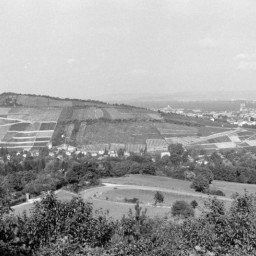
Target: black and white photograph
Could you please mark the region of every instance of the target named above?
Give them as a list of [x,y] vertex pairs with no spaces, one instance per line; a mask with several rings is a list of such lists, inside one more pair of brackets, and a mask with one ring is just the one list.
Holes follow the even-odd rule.
[[0,256],[256,256],[256,0],[0,0]]

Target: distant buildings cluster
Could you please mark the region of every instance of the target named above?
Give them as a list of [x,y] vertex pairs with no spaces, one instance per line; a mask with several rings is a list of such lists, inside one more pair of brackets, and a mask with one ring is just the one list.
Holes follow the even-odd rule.
[[169,106],[169,105],[166,107],[158,110],[164,113],[172,113],[181,115],[189,117],[193,117],[205,119],[213,121],[219,121],[230,124],[242,127],[247,125],[250,126],[256,126],[256,109],[254,108],[248,108],[245,103],[241,103],[239,111],[203,111],[199,109],[186,110],[182,108],[180,108],[176,109]]

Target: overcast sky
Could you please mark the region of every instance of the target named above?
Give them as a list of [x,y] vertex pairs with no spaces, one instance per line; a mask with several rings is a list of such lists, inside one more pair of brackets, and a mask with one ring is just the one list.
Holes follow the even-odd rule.
[[188,90],[231,90],[256,89],[256,0],[250,0],[0,0],[0,93],[6,91],[25,93],[45,94],[63,97],[88,98],[102,99],[103,95],[118,94],[169,93]]

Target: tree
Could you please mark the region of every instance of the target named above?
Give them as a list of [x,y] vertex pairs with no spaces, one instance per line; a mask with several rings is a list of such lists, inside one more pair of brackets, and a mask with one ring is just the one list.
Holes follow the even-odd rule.
[[164,200],[164,196],[161,192],[157,191],[154,196],[155,203],[153,204],[156,205],[158,203],[162,203]]
[[194,216],[194,211],[191,205],[184,201],[185,200],[179,200],[181,201],[176,201],[173,205],[171,209],[172,216],[177,216],[185,218],[192,217]]
[[202,175],[198,175],[193,181],[191,185],[192,186],[190,187],[195,189],[195,191],[199,192],[203,192],[203,193],[207,191],[209,188],[209,181],[206,177]]
[[171,154],[176,154],[181,156],[184,152],[184,148],[183,148],[182,144],[178,143],[174,144],[169,145],[168,149]]
[[190,205],[191,205],[194,210],[198,205],[197,201],[196,200],[192,200],[194,201],[191,201]]
[[123,148],[119,148],[117,152],[118,156],[119,157],[123,157],[125,152]]
[[214,176],[211,170],[207,167],[198,167],[195,169],[195,173],[198,175],[200,175],[205,176],[205,177],[209,182],[209,184],[211,184],[214,178]]

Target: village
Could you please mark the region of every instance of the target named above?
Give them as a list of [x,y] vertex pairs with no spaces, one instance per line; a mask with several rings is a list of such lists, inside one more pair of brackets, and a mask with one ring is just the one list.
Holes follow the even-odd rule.
[[172,113],[182,115],[188,117],[192,117],[199,118],[212,121],[213,122],[221,122],[236,126],[242,127],[245,126],[250,126],[252,127],[256,125],[256,109],[251,107],[247,107],[245,102],[240,104],[240,109],[237,111],[204,111],[200,109],[196,109],[188,110],[183,108],[179,108],[177,109],[173,108],[169,105],[166,107],[157,110],[164,113]]

